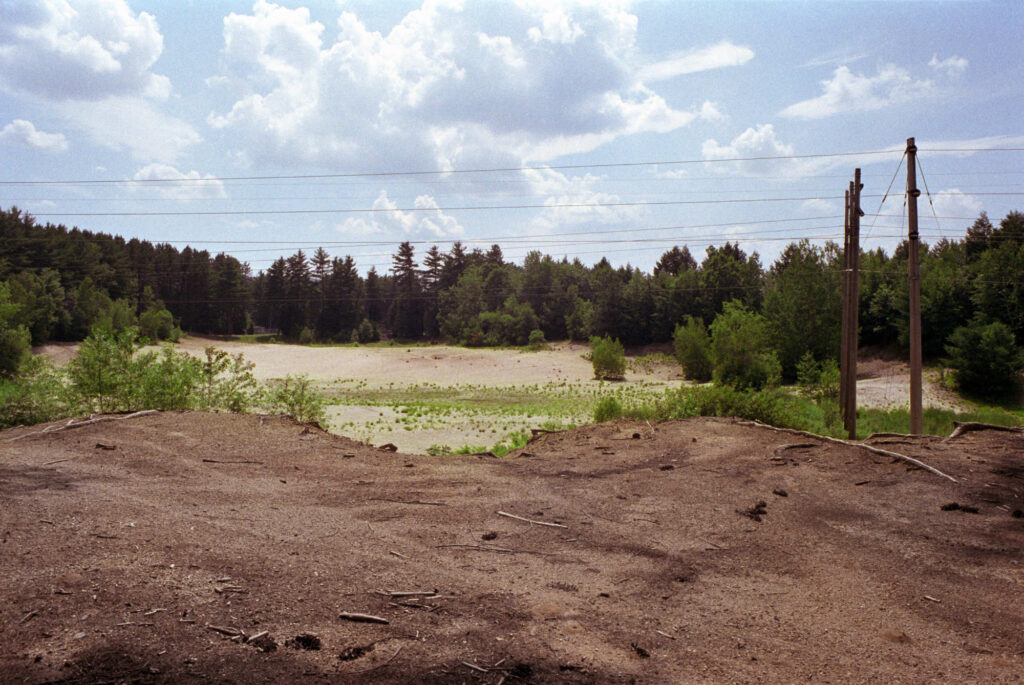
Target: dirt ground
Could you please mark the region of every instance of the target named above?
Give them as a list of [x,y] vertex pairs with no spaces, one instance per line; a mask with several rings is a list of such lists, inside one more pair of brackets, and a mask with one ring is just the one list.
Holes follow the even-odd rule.
[[[0,432],[0,682],[9,683],[573,683],[926,682],[1003,683],[1024,681],[1024,435],[981,430],[955,439],[879,439],[876,445],[920,459],[956,478],[956,483],[886,457],[727,420],[699,419],[653,425],[621,422],[544,435],[505,458],[408,456],[365,446],[283,418],[195,413],[158,413],[35,435],[41,426]],[[352,621],[360,613],[388,623]]]

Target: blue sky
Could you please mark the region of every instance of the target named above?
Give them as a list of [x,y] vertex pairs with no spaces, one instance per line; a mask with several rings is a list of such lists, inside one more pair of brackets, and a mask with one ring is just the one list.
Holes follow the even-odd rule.
[[841,238],[842,195],[857,165],[864,169],[863,246],[893,248],[901,233],[903,172],[883,207],[881,198],[898,168],[906,138],[915,135],[930,196],[921,198],[921,229],[926,241],[959,236],[982,209],[995,219],[1024,206],[1024,151],[1024,120],[1023,4],[1018,2],[555,2],[550,0],[398,2],[360,0],[308,3],[88,0],[11,1],[0,6],[0,206],[17,205],[44,221],[234,254],[258,271],[279,255],[322,245],[334,255],[353,254],[362,269],[386,270],[398,241],[411,240],[418,247],[500,243],[514,262],[532,249],[593,263],[601,257],[649,269],[666,248],[685,243],[700,260],[707,245],[737,240],[769,265],[788,240]]

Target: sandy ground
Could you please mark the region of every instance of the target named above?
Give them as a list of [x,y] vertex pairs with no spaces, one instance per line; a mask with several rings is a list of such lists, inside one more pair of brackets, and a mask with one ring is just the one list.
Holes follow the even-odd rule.
[[656,424],[618,422],[542,436],[505,459],[462,457],[435,459],[382,451],[278,417],[177,412],[152,414],[32,435],[42,427],[0,431],[0,683],[398,683],[516,685],[524,683],[1020,683],[1024,669],[1024,434],[976,431],[953,439],[884,439],[879,446],[916,457],[949,474],[956,482],[865,451],[724,420],[700,419]]

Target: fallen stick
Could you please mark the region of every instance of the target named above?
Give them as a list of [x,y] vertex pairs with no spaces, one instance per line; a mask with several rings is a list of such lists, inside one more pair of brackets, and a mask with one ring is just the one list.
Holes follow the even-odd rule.
[[20,619],[18,623],[20,625],[26,623],[26,622],[39,614],[39,610],[32,610]]
[[447,506],[447,504],[443,502],[436,502],[416,500],[405,500],[382,498],[370,498],[366,501],[381,501],[385,502],[415,505],[442,506]]
[[221,460],[209,459],[205,458],[201,461],[205,463],[228,464],[257,464],[261,465],[264,463],[261,461],[249,460]]
[[1012,427],[976,422],[960,422],[954,421],[954,430],[945,440],[951,440],[968,432],[983,430],[991,430],[1018,433],[1024,433],[1024,427]]
[[343,612],[339,616],[340,619],[356,622],[374,623],[386,625],[390,623],[387,619],[373,615],[357,613]]
[[482,667],[467,661],[462,661],[461,664],[471,669],[484,673],[488,673],[489,669]]
[[234,628],[216,626],[207,624],[205,627],[210,630],[230,637],[235,637],[243,635],[242,631]]
[[959,482],[953,477],[917,459],[898,453],[878,448],[861,443],[853,442],[800,430],[776,427],[757,421],[737,420],[738,425],[749,425],[777,432],[792,434],[850,447],[859,448],[877,454],[897,459],[923,469],[933,474],[947,479],[955,483]]
[[401,553],[394,550],[389,550],[389,554],[390,554],[403,559],[408,559],[409,557]]
[[437,595],[437,591],[381,591],[385,594],[393,598],[412,597],[416,596],[431,597]]
[[569,527],[563,524],[538,521],[526,518],[502,511],[498,511],[497,514],[501,516],[529,523],[532,525],[537,525],[567,529]]
[[144,410],[121,416],[104,416],[88,419],[75,423],[73,419],[61,426],[55,427],[52,426],[42,430],[24,434],[5,440],[11,442],[34,436],[53,433],[106,421],[120,421],[157,413],[158,410]]

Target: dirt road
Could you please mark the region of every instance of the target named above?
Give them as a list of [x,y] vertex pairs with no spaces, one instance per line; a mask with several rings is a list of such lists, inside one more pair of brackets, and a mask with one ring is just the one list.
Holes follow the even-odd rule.
[[[890,440],[883,447],[922,459],[956,478],[956,483],[877,455],[724,420],[692,420],[656,425],[619,423],[542,436],[505,459],[462,457],[438,459],[380,451],[280,418],[166,412],[13,440],[30,429],[0,432],[0,682],[73,683],[290,682],[417,683],[950,682],[1021,682],[1024,667],[1024,435],[976,431],[948,443],[938,439]],[[361,614],[388,622],[355,621]]]

